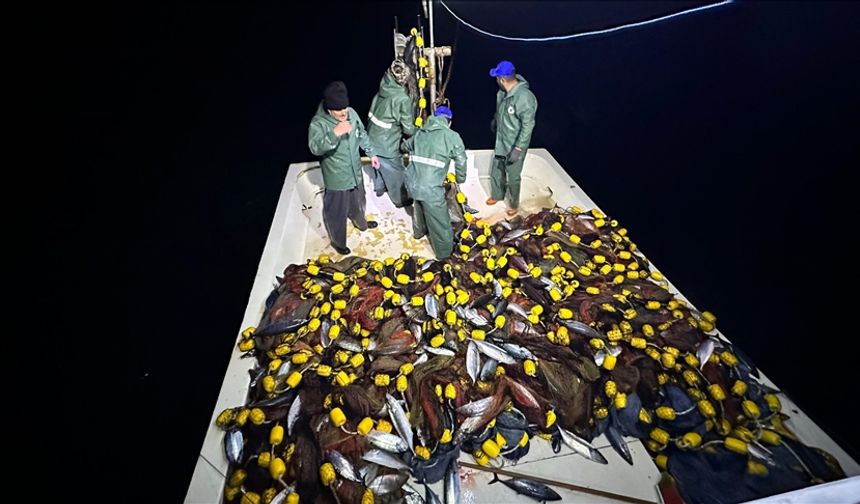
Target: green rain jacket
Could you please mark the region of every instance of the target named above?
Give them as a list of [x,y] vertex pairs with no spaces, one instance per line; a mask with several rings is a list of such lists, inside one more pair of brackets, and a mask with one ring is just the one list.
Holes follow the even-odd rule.
[[497,130],[494,154],[498,156],[507,156],[515,146],[526,152],[529,145],[535,123],[535,114],[538,106],[536,96],[530,91],[528,82],[518,73],[515,78],[520,82],[509,92],[500,89],[497,94],[496,119],[496,126]]
[[353,108],[348,107],[348,119],[353,128],[351,132],[340,137],[335,136],[333,129],[339,122],[328,113],[321,102],[309,126],[308,139],[308,146],[313,154],[320,157],[320,163],[325,188],[331,190],[348,190],[363,184],[362,168],[359,153],[359,146],[369,156],[376,155],[361,120]]
[[403,87],[396,82],[389,72],[385,72],[380,84],[379,91],[373,99],[370,109],[367,131],[370,139],[376,149],[376,155],[391,159],[399,156],[400,141],[403,135],[410,136],[414,134],[416,129],[414,122],[414,111],[411,98]]
[[463,183],[466,179],[466,165],[467,161],[464,144],[459,134],[449,128],[447,118],[432,116],[414,136],[407,140],[406,147],[410,152],[410,163],[406,170],[406,187],[413,199],[420,201],[444,200],[443,182],[448,172],[448,168],[451,160],[455,161],[456,179],[457,183]]

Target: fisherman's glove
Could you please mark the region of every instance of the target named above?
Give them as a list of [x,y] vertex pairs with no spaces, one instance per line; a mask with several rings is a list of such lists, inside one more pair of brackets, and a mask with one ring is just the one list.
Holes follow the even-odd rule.
[[506,164],[511,165],[516,163],[520,161],[522,157],[522,151],[515,147],[510,152],[507,157]]

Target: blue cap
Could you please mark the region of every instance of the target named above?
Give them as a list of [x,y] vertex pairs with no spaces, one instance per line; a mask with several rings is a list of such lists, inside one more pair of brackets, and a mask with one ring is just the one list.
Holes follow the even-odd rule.
[[506,77],[515,75],[516,71],[514,66],[512,62],[504,60],[500,62],[496,67],[490,70],[489,75],[492,77]]
[[444,106],[441,106],[437,107],[434,113],[435,116],[443,116],[449,119],[449,120],[453,118],[453,114],[449,107],[442,105]]

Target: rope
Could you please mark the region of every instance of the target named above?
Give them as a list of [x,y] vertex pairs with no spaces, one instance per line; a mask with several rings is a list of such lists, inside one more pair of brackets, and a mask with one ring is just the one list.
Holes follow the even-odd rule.
[[722,6],[727,5],[734,2],[734,0],[725,0],[721,2],[693,8],[667,15],[651,19],[604,29],[558,36],[540,37],[531,38],[525,37],[513,37],[492,33],[477,27],[471,24],[460,17],[449,8],[444,1],[440,0],[440,4],[455,18],[461,23],[470,28],[482,34],[492,37],[511,41],[534,42],[540,42],[566,40],[594,35],[604,34],[654,23],[672,18]]

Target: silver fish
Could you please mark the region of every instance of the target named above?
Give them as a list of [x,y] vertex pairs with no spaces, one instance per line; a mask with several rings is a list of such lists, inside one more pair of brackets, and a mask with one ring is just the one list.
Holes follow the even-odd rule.
[[248,370],[251,378],[249,385],[249,389],[253,389],[266,373],[268,368],[264,366],[253,370]]
[[528,359],[536,361],[537,357],[525,347],[516,344],[510,343],[501,343],[501,347],[510,355],[515,358],[521,360]]
[[502,243],[514,240],[526,234],[530,230],[527,228],[521,228],[509,232],[504,235],[500,241]]
[[295,489],[296,488],[290,487],[285,488],[274,497],[269,504],[283,504],[286,500],[290,493],[294,493]]
[[422,325],[417,323],[411,323],[409,329],[415,339],[419,344],[423,339],[423,332]]
[[491,380],[495,375],[498,364],[498,361],[497,361],[488,357],[481,368],[479,379],[486,381]]
[[410,449],[410,446],[400,437],[396,435],[382,432],[374,429],[369,432],[367,436],[368,441],[374,446],[386,451],[400,453],[404,452]]
[[278,370],[276,374],[276,378],[281,378],[289,375],[292,370],[292,363],[289,361],[287,361],[282,363]]
[[506,310],[508,305],[508,301],[502,297],[496,304],[493,311],[492,316],[495,320],[498,316],[503,314]]
[[233,464],[239,464],[242,458],[244,443],[244,438],[241,430],[237,429],[228,432],[225,436],[225,442],[224,440],[225,451],[228,461]]
[[297,395],[289,409],[287,420],[287,432],[288,436],[292,436],[292,430],[295,424],[298,419],[301,412],[301,402],[300,395]]
[[539,280],[544,286],[546,290],[550,290],[557,287],[557,284],[549,278],[544,276],[540,276]]
[[748,450],[750,455],[765,462],[765,463],[769,465],[774,466],[776,462],[773,457],[773,453],[758,442],[754,440],[754,442],[748,444]]
[[573,320],[562,320],[561,323],[571,330],[580,335],[590,338],[595,338],[606,339],[606,337],[602,334],[590,326],[582,322]]
[[454,356],[455,352],[447,348],[443,347],[439,347],[435,348],[428,345],[423,345],[424,350],[430,353],[437,355],[450,356]]
[[461,500],[461,493],[459,469],[456,460],[452,460],[445,474],[444,481],[445,504],[460,504]]
[[331,345],[332,341],[329,335],[329,331],[331,326],[331,322],[329,318],[324,318],[321,325],[320,338],[320,343],[324,348],[328,348]]
[[396,399],[389,394],[386,394],[386,402],[388,409],[388,413],[395,427],[395,428],[402,438],[414,452],[413,434],[411,426],[405,412]]
[[338,474],[347,479],[354,482],[362,483],[362,479],[353,466],[343,455],[333,449],[332,451],[328,452],[328,457]]
[[506,310],[514,314],[523,318],[528,318],[528,314],[525,309],[518,305],[514,303],[508,303]]
[[607,353],[604,349],[601,349],[594,355],[594,359],[595,363],[598,367],[602,366],[603,363],[606,357]]
[[604,433],[613,448],[629,465],[633,465],[632,453],[623,438],[620,432],[610,423]]
[[376,464],[365,464],[359,471],[360,476],[362,477],[363,483],[367,486],[377,477],[379,470],[380,466]]
[[468,374],[474,383],[477,383],[478,375],[480,368],[480,354],[475,344],[470,341],[466,353],[466,365]]
[[420,269],[421,273],[429,269],[436,261],[431,259],[427,259],[422,265]]
[[389,468],[397,470],[409,470],[410,467],[404,461],[388,452],[374,448],[372,448],[363,454],[363,460]]
[[456,306],[455,311],[461,318],[465,319],[474,326],[479,327],[486,327],[489,323],[486,318],[480,315],[476,310],[469,308],[464,309],[462,306]]
[[499,225],[506,230],[509,231],[513,229],[511,224],[510,221],[506,220],[501,220],[498,222],[498,226]]
[[616,357],[622,352],[622,348],[618,345],[614,345],[610,344],[606,348],[609,354]]
[[436,493],[425,483],[425,499],[424,497],[425,504],[442,504],[440,499]]
[[517,361],[509,355],[501,348],[491,343],[484,341],[469,339],[475,343],[481,353],[503,364],[516,364]]
[[493,479],[489,484],[500,482],[517,493],[542,502],[547,501],[555,501],[562,500],[561,496],[547,485],[531,480],[519,478],[514,478],[507,480],[502,480],[498,478],[498,474],[494,472]]
[[494,279],[493,282],[493,288],[494,296],[498,298],[502,298],[503,289],[501,285],[498,281]]
[[700,371],[708,361],[713,353],[715,349],[715,343],[713,339],[709,338],[702,342],[699,346],[696,351],[696,356],[700,363],[699,367]]
[[348,351],[353,352],[359,353],[364,351],[364,349],[361,345],[361,343],[353,338],[346,336],[342,336],[337,339],[335,344],[340,348]]
[[486,412],[495,399],[492,395],[484,398],[464,404],[457,409],[457,412],[468,417],[476,417]]
[[480,426],[485,422],[480,416],[470,416],[463,421],[458,428],[454,438],[454,444],[459,443],[466,439],[470,435]]
[[426,311],[428,315],[434,319],[439,319],[439,303],[438,298],[433,294],[429,293],[425,295],[424,302],[425,311]]
[[424,500],[421,496],[419,492],[408,484],[404,484],[402,488],[404,492],[404,496],[405,504],[424,504]]
[[409,478],[409,474],[400,473],[396,474],[389,474],[377,476],[367,487],[377,495],[385,495],[401,488],[403,485]]
[[427,362],[429,359],[428,355],[426,353],[422,353],[413,363],[413,366],[416,367]]
[[589,460],[602,464],[607,464],[608,462],[606,458],[596,449],[591,446],[588,442],[563,428],[559,426],[558,428],[563,442],[576,453]]

